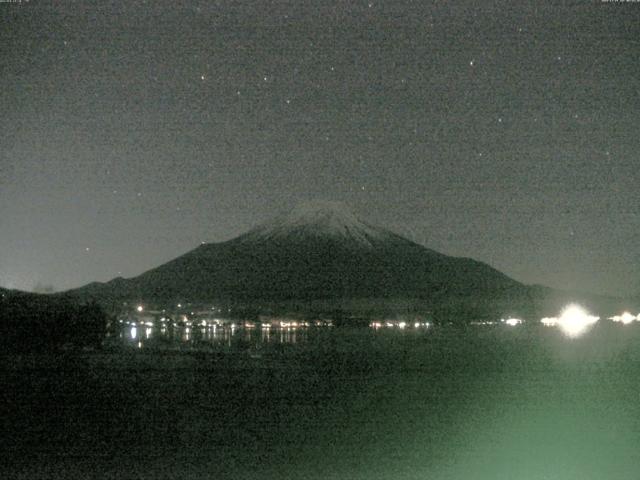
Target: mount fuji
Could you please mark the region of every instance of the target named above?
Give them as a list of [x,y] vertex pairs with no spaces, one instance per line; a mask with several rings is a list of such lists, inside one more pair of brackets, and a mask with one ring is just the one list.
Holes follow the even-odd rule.
[[343,204],[338,202],[322,201],[302,203],[287,214],[281,215],[255,228],[246,234],[246,239],[257,241],[271,240],[278,241],[289,239],[332,238],[338,241],[354,243],[366,247],[371,247],[375,244],[393,239],[396,236],[383,229],[372,226],[362,221],[350,210]]
[[427,248],[385,229],[368,224],[343,205],[335,202],[311,202],[299,206],[229,241],[205,244],[169,262],[131,279],[118,278],[106,283],[93,283],[65,293],[106,303],[128,301],[143,301],[170,304],[174,302],[211,303],[217,302],[253,305],[328,304],[351,301],[381,305],[401,302],[422,310],[462,312],[477,316],[492,315],[508,307],[515,312],[530,310],[529,288],[484,263],[467,258],[451,257]]

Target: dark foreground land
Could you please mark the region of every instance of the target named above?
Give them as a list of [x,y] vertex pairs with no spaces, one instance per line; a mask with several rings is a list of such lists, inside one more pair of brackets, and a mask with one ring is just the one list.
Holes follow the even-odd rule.
[[582,338],[569,340],[553,329],[515,327],[435,328],[423,333],[339,329],[316,331],[303,344],[287,345],[257,353],[231,349],[222,353],[169,352],[123,349],[107,352],[7,355],[1,357],[1,469],[3,478],[211,479],[215,478],[368,479],[638,479],[640,462],[640,326],[600,325]]

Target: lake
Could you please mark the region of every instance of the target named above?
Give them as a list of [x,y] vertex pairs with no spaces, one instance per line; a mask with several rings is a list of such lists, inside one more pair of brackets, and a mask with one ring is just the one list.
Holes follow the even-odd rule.
[[68,352],[57,355],[3,356],[2,467],[6,478],[98,478],[395,479],[637,479],[640,462],[640,331],[637,324],[623,325],[601,322],[583,335],[571,339],[555,328],[521,325],[412,328],[361,328],[313,327],[290,329],[224,328],[216,333],[179,327],[170,332],[124,325],[100,352]]

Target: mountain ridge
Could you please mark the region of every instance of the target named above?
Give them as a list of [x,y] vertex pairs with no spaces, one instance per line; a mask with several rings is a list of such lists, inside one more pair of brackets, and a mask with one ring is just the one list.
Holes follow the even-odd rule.
[[400,299],[417,310],[439,314],[443,318],[498,318],[502,315],[532,316],[549,305],[558,303],[553,292],[524,285],[485,263],[465,257],[453,257],[437,252],[383,228],[369,225],[342,205],[334,202],[315,202],[297,207],[260,225],[233,239],[217,243],[205,243],[182,255],[132,278],[117,278],[103,284],[93,283],[65,293],[104,302],[141,301],[169,304],[184,302],[216,303],[252,305],[259,309],[266,305],[309,305],[319,302],[341,304],[347,299],[369,299],[373,303],[391,303]]
[[321,201],[313,201],[300,204],[287,213],[279,215],[274,218],[255,227],[244,235],[244,239],[258,240],[262,239],[266,240],[299,236],[329,236],[356,241],[364,245],[372,246],[372,242],[384,240],[391,233],[387,231],[364,222],[345,205],[339,202]]

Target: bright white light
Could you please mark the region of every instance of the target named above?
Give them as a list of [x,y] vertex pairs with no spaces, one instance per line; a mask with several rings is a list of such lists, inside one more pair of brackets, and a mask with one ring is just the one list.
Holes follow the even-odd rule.
[[137,329],[134,325],[131,329],[130,334],[132,339],[136,339],[137,335]]
[[636,320],[636,316],[635,316],[628,312],[625,312],[621,315],[617,315],[609,318],[613,321],[615,322],[619,322],[625,324],[625,325],[630,323]]
[[398,326],[400,329],[404,329],[406,326],[406,322],[400,322],[399,321]]
[[503,322],[510,326],[516,326],[522,323],[522,320],[520,319],[514,318],[510,318],[506,320]]
[[142,312],[144,309],[142,305],[138,305],[136,309],[138,312]]
[[635,321],[636,318],[628,312],[625,312],[621,317],[621,322],[624,324],[628,324],[634,321]]
[[589,328],[599,320],[599,317],[589,315],[584,309],[577,305],[569,305],[563,312],[558,321],[559,326],[567,336],[574,337],[581,335]]
[[546,326],[555,326],[558,324],[559,320],[557,317],[545,317],[541,319],[541,323]]

